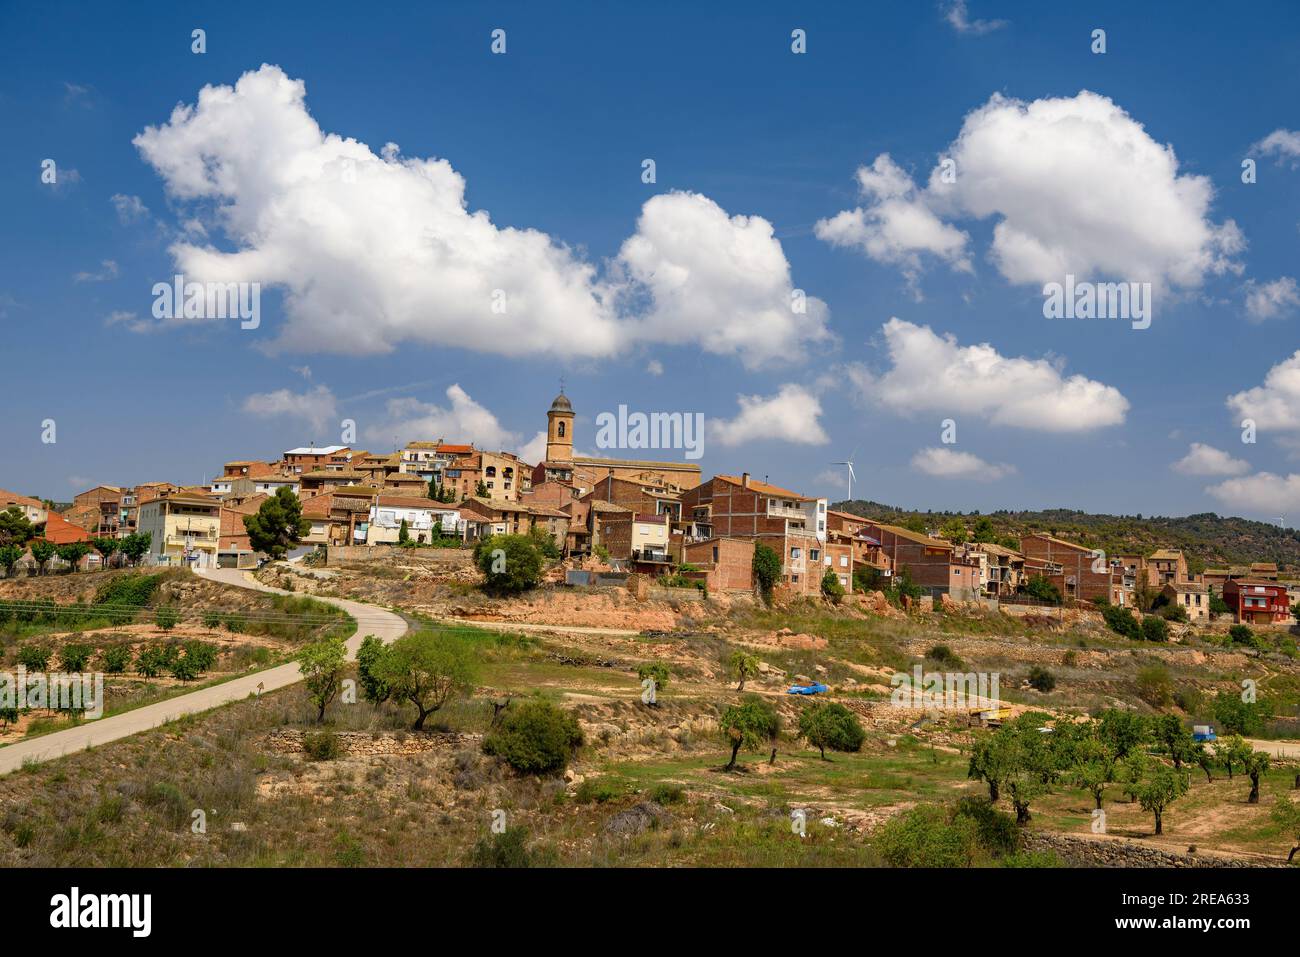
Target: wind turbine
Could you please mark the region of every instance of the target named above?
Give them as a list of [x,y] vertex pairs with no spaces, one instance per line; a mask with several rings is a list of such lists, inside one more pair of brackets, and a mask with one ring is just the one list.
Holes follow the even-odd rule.
[[855,477],[853,457],[856,453],[856,447],[846,461],[829,463],[833,465],[841,465],[846,466],[848,475],[848,491],[847,500],[852,502],[852,485]]

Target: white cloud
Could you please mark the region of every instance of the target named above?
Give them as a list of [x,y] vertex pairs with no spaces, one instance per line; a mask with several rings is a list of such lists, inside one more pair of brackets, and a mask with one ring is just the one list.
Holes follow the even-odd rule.
[[748,365],[798,358],[807,343],[828,338],[825,304],[810,297],[805,315],[792,312],[790,267],[769,223],[760,217],[731,216],[706,197],[682,192],[655,196],[644,205],[637,230],[604,274],[572,248],[537,230],[496,224],[487,211],[467,208],[465,179],[446,159],[403,157],[395,144],[386,144],[377,154],[363,142],[322,131],[305,107],[305,84],[266,64],[229,86],[206,86],[196,104],[177,106],[167,123],[146,129],[133,140],[143,156],[160,174],[172,199],[207,211],[238,250],[228,253],[206,244],[199,230],[170,248],[178,269],[197,281],[257,281],[284,289],[285,320],[273,347],[355,354],[386,353],[405,341],[509,355],[612,356],[640,342],[691,344],[714,354],[737,356]]
[[149,211],[138,196],[118,193],[110,197],[110,201],[113,205],[120,221],[124,226],[148,216]]
[[1272,367],[1266,375],[1262,385],[1228,396],[1226,405],[1239,417],[1253,419],[1258,429],[1265,430],[1294,431],[1300,430],[1300,349],[1290,357]]
[[1289,314],[1295,306],[1300,306],[1300,292],[1295,277],[1281,277],[1271,282],[1258,284],[1253,280],[1249,280],[1246,285],[1246,308],[1248,317],[1253,321],[1260,321],[1275,318]]
[[942,478],[960,478],[981,481],[994,481],[1015,473],[1014,465],[990,463],[973,454],[942,447],[929,447],[918,451],[911,460],[913,468],[930,476]]
[[[1241,269],[1232,257],[1246,245],[1234,221],[1215,224],[1208,216],[1214,192],[1208,177],[1181,173],[1173,148],[1156,142],[1139,123],[1108,98],[1084,90],[1073,97],[1041,99],[1028,103],[997,94],[966,116],[961,131],[942,156],[953,161],[956,176],[946,183],[942,162],[932,170],[926,189],[894,195],[868,191],[868,204],[818,224],[818,236],[833,242],[853,236],[860,220],[869,239],[903,216],[896,209],[901,202],[910,220],[928,223],[916,236],[899,231],[894,241],[862,246],[868,256],[914,268],[907,254],[934,250],[935,227],[928,217],[996,218],[989,255],[1003,276],[1015,285],[1062,281],[1068,272],[1080,277],[1109,276],[1166,287],[1198,287],[1207,275]],[[945,257],[954,268],[963,268],[964,258],[951,252]],[[879,156],[860,181],[882,171]],[[896,191],[904,185],[896,175],[884,179]]]
[[453,384],[445,390],[449,405],[442,406],[408,397],[390,399],[386,404],[386,417],[377,424],[362,429],[370,442],[389,442],[395,438],[398,443],[445,440],[454,443],[473,443],[479,448],[491,450],[508,450],[518,443],[520,436],[502,426],[494,414],[477,402],[458,384]]
[[1261,472],[1253,475],[1231,479],[1207,488],[1206,492],[1229,508],[1253,515],[1266,515],[1270,518],[1278,517],[1282,513],[1294,513],[1300,509],[1300,475],[1290,474],[1283,476],[1267,472]]
[[960,420],[963,415],[985,416],[992,424],[1049,432],[1079,432],[1123,423],[1130,404],[1116,388],[1077,374],[1065,378],[1059,361],[1002,356],[988,343],[961,347],[953,334],[938,335],[928,326],[915,325],[894,317],[884,324],[883,332],[892,367],[879,376],[860,366],[850,367],[847,373],[865,400],[881,403],[904,415],[934,411]]
[[1001,28],[1007,24],[1006,20],[999,19],[991,20],[980,19],[970,20],[967,8],[966,0],[951,0],[945,12],[945,20],[958,32],[964,34],[983,35]]
[[1195,442],[1190,445],[1189,452],[1181,459],[1171,464],[1172,469],[1183,474],[1198,476],[1217,476],[1240,475],[1250,471],[1250,464],[1243,460],[1234,458],[1226,452],[1205,444]]
[[123,324],[131,333],[142,334],[160,330],[164,328],[164,324],[151,318],[141,318],[136,312],[123,310],[115,310],[104,319],[104,326],[109,327]]
[[646,370],[647,374],[654,376],[661,376],[664,372],[664,365],[658,360],[652,359],[647,362]]
[[1279,163],[1289,160],[1289,164],[1293,169],[1300,164],[1300,131],[1295,131],[1279,128],[1257,143],[1253,148],[1266,155],[1271,154],[1276,155]]
[[262,418],[285,417],[300,419],[317,432],[335,428],[338,422],[337,399],[326,385],[319,385],[303,393],[296,393],[286,388],[267,393],[258,393],[247,396],[242,407],[245,412]]
[[548,434],[544,431],[539,430],[534,437],[520,447],[517,454],[526,463],[535,465],[545,460]]
[[80,271],[73,276],[74,282],[98,282],[116,279],[119,274],[118,264],[113,259],[101,260],[101,270],[97,272]]
[[893,162],[889,154],[880,154],[870,167],[860,167],[857,173],[860,191],[867,204],[815,223],[814,231],[818,238],[835,246],[857,248],[874,261],[900,266],[911,283],[921,272],[921,253],[933,254],[960,271],[970,271],[971,267],[966,248],[969,237],[962,231],[942,222],[920,197],[910,176]]
[[786,443],[817,445],[829,443],[829,438],[818,421],[822,411],[820,401],[814,393],[799,384],[790,383],[781,386],[776,394],[771,396],[743,395],[737,396],[740,412],[731,420],[711,419],[709,433],[711,438],[723,446],[734,446],[754,441],[778,441]]
[[814,480],[816,487],[847,491],[848,481],[848,475],[846,470],[832,468],[828,468],[819,473]]

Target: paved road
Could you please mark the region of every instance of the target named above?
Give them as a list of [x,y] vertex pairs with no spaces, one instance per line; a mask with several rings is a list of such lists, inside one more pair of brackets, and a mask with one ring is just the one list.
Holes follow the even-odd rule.
[[[0,776],[16,770],[27,761],[43,762],[155,728],[178,717],[201,712],[246,698],[251,694],[283,688],[301,680],[298,663],[293,662],[230,680],[219,685],[179,696],[117,715],[86,722],[80,726],[48,734],[0,748]],[[347,643],[349,657],[353,657],[363,638],[371,633],[388,642],[402,636],[407,630],[406,622],[398,615],[373,605],[343,599],[317,598],[346,610],[357,622],[359,627]],[[196,572],[204,577],[237,587],[288,594],[261,584],[246,573],[231,569],[210,569]]]

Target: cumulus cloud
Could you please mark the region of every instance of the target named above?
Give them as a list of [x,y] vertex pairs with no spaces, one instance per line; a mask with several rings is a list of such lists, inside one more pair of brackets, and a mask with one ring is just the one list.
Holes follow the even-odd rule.
[[1279,163],[1288,162],[1293,169],[1300,164],[1300,131],[1295,131],[1279,128],[1254,145],[1254,149],[1266,155],[1275,155]]
[[1271,282],[1260,284],[1251,279],[1246,285],[1246,304],[1247,316],[1253,321],[1261,321],[1288,315],[1296,306],[1300,306],[1300,292],[1295,277],[1281,277]]
[[1274,517],[1281,513],[1300,511],[1300,476],[1294,473],[1283,476],[1267,472],[1260,472],[1253,475],[1230,479],[1206,489],[1207,493],[1229,508],[1250,514]]
[[1001,28],[1007,24],[1007,20],[997,19],[990,20],[982,19],[971,20],[968,13],[966,0],[953,0],[947,6],[945,12],[945,20],[959,33],[977,35],[983,35]]
[[856,174],[865,205],[817,222],[813,230],[818,238],[835,246],[855,248],[876,261],[901,267],[910,282],[914,282],[922,269],[921,253],[933,255],[961,271],[970,271],[971,265],[966,253],[968,235],[941,221],[920,196],[910,175],[896,164],[888,154],[882,154],[869,166],[860,167]]
[[[903,202],[911,219],[936,218],[995,219],[990,257],[1005,278],[1016,285],[1062,281],[1067,272],[1082,278],[1105,276],[1150,283],[1159,288],[1199,286],[1207,275],[1241,270],[1232,257],[1245,246],[1235,222],[1216,223],[1209,218],[1213,192],[1209,178],[1181,172],[1173,147],[1156,142],[1139,122],[1108,98],[1085,90],[1073,97],[1039,99],[1029,103],[997,94],[966,116],[959,134],[943,154],[956,175],[946,177],[944,162],[935,165],[925,189],[896,191],[903,185],[895,174],[885,178],[895,193],[864,190],[868,204],[819,223],[818,234],[832,243],[854,235],[859,220],[869,238],[900,216],[893,208]],[[932,224],[916,236],[901,234],[893,242],[859,243],[869,257],[912,269],[907,253],[933,252],[935,229]],[[943,257],[955,268],[963,268],[965,257],[951,254]],[[868,180],[881,175],[881,157],[868,170]]]
[[386,415],[378,423],[362,428],[367,440],[375,443],[397,440],[399,444],[411,441],[434,441],[442,439],[455,443],[472,443],[480,448],[492,450],[508,450],[518,443],[520,436],[504,427],[493,413],[475,400],[457,383],[446,389],[447,405],[428,403],[413,397],[393,398],[386,403]]
[[545,431],[539,430],[534,436],[520,447],[517,453],[524,462],[535,465],[545,460],[548,436]]
[[266,64],[229,86],[204,86],[195,105],[178,105],[165,125],[147,128],[133,140],[145,160],[160,174],[171,199],[207,213],[237,251],[218,251],[198,229],[170,248],[178,269],[198,281],[257,281],[283,289],[286,320],[274,344],[275,348],[360,354],[386,353],[405,341],[509,355],[553,354],[593,358],[614,355],[640,342],[691,344],[715,354],[736,356],[749,366],[799,357],[805,344],[827,338],[825,304],[810,297],[802,314],[791,308],[793,290],[788,263],[769,222],[757,216],[730,216],[708,198],[687,192],[655,196],[644,205],[636,232],[603,271],[566,244],[538,230],[500,225],[485,211],[468,208],[465,178],[447,159],[404,157],[392,142],[375,153],[366,143],[322,130],[305,108],[305,84]]
[[246,397],[242,407],[245,412],[261,418],[286,417],[300,420],[318,432],[337,425],[337,401],[331,390],[325,385],[320,385],[299,394],[285,388],[266,393],[255,393]]
[[1297,350],[1291,357],[1273,366],[1266,375],[1262,385],[1228,396],[1227,406],[1239,417],[1253,419],[1258,429],[1291,432],[1300,430],[1300,350]]
[[1123,423],[1130,404],[1116,388],[1080,375],[1064,376],[1060,362],[1000,355],[989,343],[961,346],[952,334],[940,335],[928,327],[893,318],[882,326],[891,365],[882,375],[860,366],[849,367],[849,376],[864,399],[882,404],[899,413],[937,412],[947,415],[981,415],[994,424],[1047,432],[1080,432]]
[[1232,457],[1229,453],[1205,444],[1195,442],[1190,445],[1188,453],[1181,459],[1171,464],[1172,469],[1183,474],[1197,476],[1217,476],[1240,475],[1250,471],[1250,465],[1246,461]]
[[942,478],[960,478],[979,481],[992,481],[1006,477],[1016,471],[1012,465],[990,463],[973,454],[944,447],[929,447],[916,452],[911,461],[913,468],[927,475]]
[[739,412],[733,419],[715,419],[710,422],[710,438],[723,446],[734,446],[753,441],[777,441],[796,444],[820,445],[828,443],[829,439],[819,421],[822,410],[819,399],[813,392],[798,384],[790,383],[781,386],[776,394],[770,396],[738,395]]

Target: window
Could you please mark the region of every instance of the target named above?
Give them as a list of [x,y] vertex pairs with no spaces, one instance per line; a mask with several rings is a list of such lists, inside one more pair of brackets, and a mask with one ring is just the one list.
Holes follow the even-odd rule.
[[802,550],[798,547],[792,547],[790,551],[790,555],[792,559],[798,559],[802,557]]
[[560,421],[557,426],[557,437],[564,437],[566,434],[566,422]]
[[719,560],[719,549],[716,545],[712,547],[712,561],[716,564]]
[[848,556],[842,555],[841,554],[839,563],[841,567],[847,567],[849,563]]

